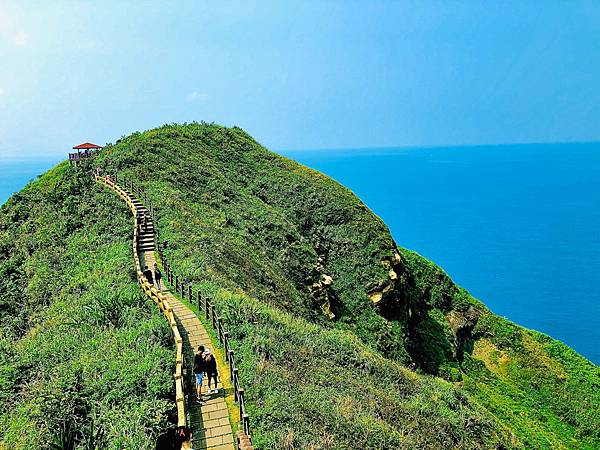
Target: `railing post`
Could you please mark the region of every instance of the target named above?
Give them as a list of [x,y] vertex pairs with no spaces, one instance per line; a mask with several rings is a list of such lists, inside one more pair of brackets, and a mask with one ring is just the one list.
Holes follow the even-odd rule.
[[225,331],[224,330],[223,335],[225,351],[225,358],[226,362],[229,362],[229,332]]
[[242,418],[243,422],[244,433],[250,438],[250,433],[249,418],[248,414],[243,414]]
[[223,343],[223,328],[222,319],[219,315],[217,318],[217,328],[219,340],[222,345]]
[[240,417],[244,417],[243,416],[245,412],[244,403],[244,390],[243,388],[239,388],[238,391],[238,397],[239,407]]
[[193,302],[193,295],[192,286],[190,283],[188,286],[188,300],[191,302],[189,303]]
[[175,281],[174,285],[175,289],[175,293],[177,294],[178,293],[178,289],[179,277],[176,275],[174,275]]
[[217,324],[216,307],[214,303],[211,305],[212,321],[213,329],[216,330],[217,328]]
[[[236,384],[236,380],[235,377],[237,376],[238,370],[235,366],[234,357],[234,351],[230,349],[229,353],[230,363],[230,376],[232,380],[234,387],[234,392],[235,394],[237,388]],[[237,393],[236,395],[236,402],[237,400]]]
[[197,298],[198,312],[201,313],[202,309],[202,305],[201,292],[199,289],[197,292]]
[[209,319],[210,307],[210,298],[211,297],[207,296],[205,298],[205,317],[207,321]]

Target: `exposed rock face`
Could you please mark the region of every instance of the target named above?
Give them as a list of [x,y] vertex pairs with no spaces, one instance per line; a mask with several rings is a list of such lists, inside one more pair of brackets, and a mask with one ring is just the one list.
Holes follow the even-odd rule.
[[403,257],[399,250],[394,250],[392,257],[383,257],[381,263],[388,271],[388,276],[378,281],[375,288],[371,289],[367,294],[370,300],[377,305],[382,316],[391,321],[401,322],[405,331],[406,349],[413,361],[425,371],[437,373],[437,368],[440,364],[439,355],[444,355],[458,368],[462,362],[467,343],[481,313],[476,307],[463,305],[459,307],[453,303],[453,298],[459,291],[444,272],[439,270],[424,282]]
[[368,292],[368,296],[374,304],[378,304],[386,295],[394,290],[398,283],[398,275],[396,271],[397,269],[404,270],[401,264],[401,255],[395,251],[392,257],[384,257],[381,262],[383,266],[389,269],[388,278],[381,280],[375,288]]
[[466,341],[472,336],[472,332],[482,312],[472,306],[469,306],[466,311],[451,310],[446,316],[446,318],[449,324],[455,339],[455,356],[459,364],[463,361],[464,352]]
[[309,289],[314,300],[319,305],[321,310],[329,320],[335,319],[335,315],[331,309],[331,295],[330,288],[333,283],[333,277],[324,273],[324,267],[322,263],[323,261],[321,257],[320,257],[316,266],[316,271],[321,274],[318,281],[309,286]]

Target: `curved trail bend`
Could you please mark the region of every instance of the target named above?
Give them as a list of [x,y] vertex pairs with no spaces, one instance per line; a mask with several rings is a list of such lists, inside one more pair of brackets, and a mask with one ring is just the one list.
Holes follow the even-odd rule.
[[[219,377],[218,394],[203,395],[205,402],[201,405],[195,401],[194,376],[191,369],[182,370],[183,361],[193,361],[194,351],[199,345],[203,345],[215,354],[212,343],[206,330],[195,314],[162,285],[160,291],[149,284],[141,272],[144,265],[152,269],[156,261],[154,253],[155,248],[154,241],[155,228],[150,217],[145,228],[141,225],[138,237],[137,220],[134,233],[134,259],[139,280],[144,292],[152,298],[165,314],[166,318],[170,321],[178,349],[176,379],[176,397],[178,413],[178,426],[187,425],[192,430],[192,442],[183,448],[219,450],[234,450],[235,446],[225,398],[225,393]],[[149,213],[142,203],[130,192],[120,187],[109,178],[96,176],[96,181],[112,189],[127,203],[134,216]],[[203,392],[207,393],[207,377],[203,378]],[[186,396],[187,386],[193,394]],[[179,354],[180,347],[183,354]]]

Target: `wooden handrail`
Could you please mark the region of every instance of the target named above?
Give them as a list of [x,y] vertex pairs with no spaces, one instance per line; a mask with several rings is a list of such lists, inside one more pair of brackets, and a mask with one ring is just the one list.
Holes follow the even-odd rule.
[[186,417],[183,372],[184,361],[183,352],[183,341],[175,321],[172,308],[164,297],[144,276],[142,270],[139,257],[137,252],[138,246],[138,235],[137,231],[139,226],[138,220],[137,209],[130,196],[114,182],[110,178],[100,176],[96,174],[94,176],[95,181],[105,185],[113,190],[125,201],[132,213],[135,219],[135,223],[132,244],[136,275],[139,283],[142,289],[157,305],[164,314],[168,322],[172,332],[176,348],[176,368],[174,376],[175,381],[176,403],[178,422],[178,426],[187,426],[187,421]]
[[[230,335],[226,329],[223,318],[217,315],[217,306],[207,294],[202,302],[202,294],[199,289],[195,294],[200,317],[204,308],[205,321],[211,324],[225,350],[225,359],[229,366],[230,374],[234,390],[234,400],[238,402],[241,428],[237,433],[238,449],[243,450],[252,450],[249,415],[246,410],[244,389],[240,386],[239,371],[235,363],[234,352],[231,348]],[[183,359],[182,340],[175,321],[170,305],[148,281],[143,275],[137,252],[137,231],[138,227],[137,210],[131,199],[132,198],[110,179],[95,175],[96,180],[107,185],[117,192],[127,203],[136,219],[135,223],[133,247],[138,279],[145,291],[157,304],[164,313],[171,327],[176,344],[177,352],[175,380],[176,386],[176,401],[178,413],[178,425],[185,425],[185,413],[183,397]],[[174,291],[183,299],[187,298],[192,303],[194,298],[192,283],[174,273],[164,253],[157,227],[158,218],[155,210],[150,204],[149,209],[152,215],[155,232],[154,236],[158,255],[165,272],[167,281],[174,287]],[[148,197],[145,191],[128,179],[123,179],[124,185],[137,195],[138,199],[144,198],[144,203],[148,204]],[[116,173],[113,178],[117,179]]]

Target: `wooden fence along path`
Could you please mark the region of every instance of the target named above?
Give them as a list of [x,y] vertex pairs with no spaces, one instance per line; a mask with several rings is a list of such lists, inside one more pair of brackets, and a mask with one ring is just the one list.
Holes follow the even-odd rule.
[[[184,444],[184,448],[203,449],[222,450],[235,448],[223,387],[220,380],[223,370],[219,372],[218,394],[207,394],[207,376],[203,380],[203,405],[195,401],[195,380],[190,363],[186,369],[186,362],[192,362],[195,351],[199,345],[203,345],[215,355],[208,333],[194,312],[167,290],[165,285],[161,283],[161,290],[150,284],[143,275],[142,266],[146,265],[152,270],[155,263],[155,239],[157,244],[162,265],[170,285],[174,287],[177,295],[181,285],[181,297],[185,299],[187,293],[192,299],[192,289],[190,285],[187,291],[169,268],[158,240],[158,232],[154,226],[154,210],[148,211],[141,202],[133,193],[117,185],[113,178],[95,175],[95,180],[111,188],[125,201],[136,218],[133,242],[133,254],[138,280],[145,293],[151,297],[165,315],[171,327],[176,345],[176,358],[175,387],[178,421],[178,426],[188,426],[192,433],[192,441]],[[237,434],[237,448],[245,450],[253,449],[249,436],[249,423],[245,408],[243,396],[229,343],[221,319],[217,318],[214,305],[206,298],[204,306],[200,303],[201,295],[197,293],[200,311],[205,307],[207,320],[211,319],[221,341],[225,346],[225,355],[230,367],[231,380],[234,386],[235,399],[239,403],[242,428]],[[131,191],[137,191],[138,197],[147,197],[131,183],[128,183]],[[145,214],[147,218],[145,222],[141,219]]]

